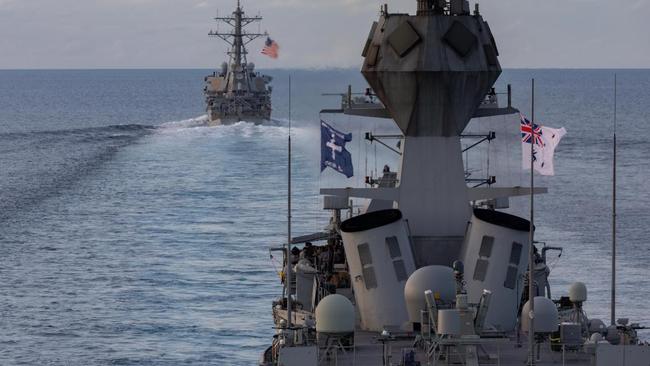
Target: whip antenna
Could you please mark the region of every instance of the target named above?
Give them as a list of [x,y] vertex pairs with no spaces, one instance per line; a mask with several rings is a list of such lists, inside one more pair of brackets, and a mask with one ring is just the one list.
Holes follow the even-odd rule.
[[617,124],[617,75],[614,73],[614,121],[613,144],[613,169],[612,173],[613,177],[612,184],[612,241],[611,284],[611,325],[616,325],[616,246],[616,189],[617,167],[617,140],[616,136]]
[[288,103],[289,107],[288,120],[289,124],[288,143],[288,155],[287,198],[287,265],[285,282],[287,299],[286,303],[287,305],[287,322],[288,328],[292,328],[292,300],[291,296],[292,272],[291,254],[292,246],[292,241],[291,224],[292,216],[291,195],[292,197],[291,188],[292,165],[291,162],[292,147],[291,138],[291,77],[289,74],[289,101]]

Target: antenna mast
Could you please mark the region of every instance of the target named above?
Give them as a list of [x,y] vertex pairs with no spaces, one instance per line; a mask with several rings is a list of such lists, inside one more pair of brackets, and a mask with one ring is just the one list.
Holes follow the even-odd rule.
[[287,259],[286,283],[287,289],[286,293],[287,295],[287,325],[290,330],[292,327],[292,308],[293,302],[291,298],[292,278],[292,265],[291,260],[292,238],[291,226],[292,216],[292,212],[291,199],[292,195],[291,176],[292,169],[291,158],[292,151],[291,134],[291,76],[289,76],[289,123],[288,146],[288,169],[287,212]]
[[246,17],[239,0],[238,0],[236,9],[230,17],[219,17],[213,18],[218,22],[224,22],[233,28],[231,32],[224,32],[211,30],[208,35],[212,37],[219,37],[232,47],[228,54],[231,60],[231,64],[240,65],[247,62],[246,56],[248,53],[245,46],[257,38],[268,36],[268,32],[260,33],[249,33],[244,30],[246,26],[254,22],[260,22],[263,18],[260,16]]
[[616,246],[616,189],[617,167],[617,140],[616,136],[617,122],[617,76],[615,73],[614,78],[614,122],[613,145],[613,165],[612,198],[612,261],[611,265],[612,269],[611,278],[611,325],[616,325]]
[[534,323],[535,319],[534,310],[534,285],[533,281],[534,263],[534,178],[534,156],[535,134],[535,111],[534,107],[535,91],[535,81],[533,77],[531,85],[532,94],[531,109],[531,143],[530,178],[530,216],[529,239],[530,243],[529,252],[529,270],[528,277],[529,309],[529,314],[522,314],[522,316],[529,316],[529,332],[528,336],[529,356],[529,360],[528,365],[535,365],[535,355],[534,346],[535,340]]

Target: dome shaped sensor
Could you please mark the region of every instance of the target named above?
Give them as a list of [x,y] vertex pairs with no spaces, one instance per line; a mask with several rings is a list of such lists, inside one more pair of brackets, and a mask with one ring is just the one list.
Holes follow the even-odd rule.
[[[534,298],[534,329],[535,333],[551,333],[557,331],[559,327],[559,319],[557,307],[553,301],[545,297],[538,296]],[[527,301],[522,310],[521,316],[522,330],[526,332],[530,331],[530,301]]]
[[587,288],[585,284],[581,282],[575,282],[570,286],[569,291],[569,298],[571,302],[576,303],[581,303],[587,300]]
[[316,319],[316,331],[319,333],[338,334],[342,334],[354,332],[355,324],[355,309],[352,303],[344,296],[337,294],[333,294],[327,296],[321,300],[317,306],[315,313]]
[[428,290],[431,290],[436,300],[446,303],[452,303],[455,299],[456,292],[455,288],[456,284],[453,271],[450,267],[433,265],[420,268],[413,273],[408,279],[405,286],[404,293],[410,323],[420,323],[421,310],[427,310],[427,307],[424,293]]

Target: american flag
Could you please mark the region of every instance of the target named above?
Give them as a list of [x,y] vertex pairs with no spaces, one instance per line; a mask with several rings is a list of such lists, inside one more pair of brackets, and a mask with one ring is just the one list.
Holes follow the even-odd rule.
[[532,136],[534,136],[535,145],[543,147],[545,145],[542,136],[542,130],[540,126],[534,123],[531,130],[531,122],[522,114],[520,114],[520,121],[521,123],[520,127],[522,138],[522,143],[531,143]]
[[267,37],[264,48],[262,49],[261,53],[271,58],[276,59],[278,58],[279,45],[273,40],[271,38]]

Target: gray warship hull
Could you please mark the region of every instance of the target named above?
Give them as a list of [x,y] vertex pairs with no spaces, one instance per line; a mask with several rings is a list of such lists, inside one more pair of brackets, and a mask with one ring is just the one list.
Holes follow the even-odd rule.
[[[496,176],[477,182],[464,170],[463,153],[477,144],[497,138],[493,131],[474,135],[464,133],[471,118],[516,114],[508,91],[508,107],[500,109],[493,87],[501,72],[496,41],[477,4],[472,14],[466,0],[417,0],[417,14],[389,13],[387,5],[382,6],[380,19],[373,23],[362,54],[364,60],[361,72],[370,86],[366,96],[379,99],[381,104],[355,100],[349,91],[338,113],[393,119],[402,134],[382,137],[399,139],[400,166],[396,173],[387,166],[378,182],[367,176],[365,188],[322,188],[324,208],[332,213],[325,230],[300,237],[291,237],[291,157],[288,166],[287,242],[269,250],[283,253],[282,292],[271,305],[276,334],[258,362],[262,366],[355,366],[493,365],[516,366],[524,365],[649,366],[650,345],[640,341],[636,331],[645,327],[616,316],[614,291],[609,322],[587,316],[582,305],[588,300],[586,284],[576,281],[568,288],[568,296],[552,297],[546,252],[563,250],[534,240],[533,197],[548,191],[531,183],[531,188],[494,186]],[[520,195],[531,200],[531,221],[502,211]],[[480,141],[464,149],[460,139],[480,137]],[[366,139],[372,141],[381,138],[368,133]],[[338,147],[332,134],[331,151]]]
[[233,27],[231,32],[210,31],[209,36],[217,37],[228,43],[231,48],[228,53],[230,57],[229,62],[225,62],[221,65],[221,69],[205,77],[204,92],[209,125],[225,125],[244,121],[259,124],[270,121],[272,109],[271,102],[271,95],[272,89],[269,84],[273,78],[255,71],[255,64],[247,62],[247,51],[245,45],[255,39],[268,35],[264,33],[252,33],[243,31],[245,26],[261,20],[261,17],[246,17],[239,1],[237,7],[230,17],[219,17],[214,19]]
[[[272,112],[270,98],[270,94],[266,92],[265,81],[263,80],[258,83],[261,85],[261,91],[249,94],[245,97],[236,97],[212,93],[207,95],[207,106],[206,110],[208,119],[210,125],[227,125],[242,122],[248,122],[258,124],[262,124],[270,121]],[[213,76],[206,78],[211,82],[210,87],[225,81],[217,76]],[[252,76],[253,80],[258,77]]]

